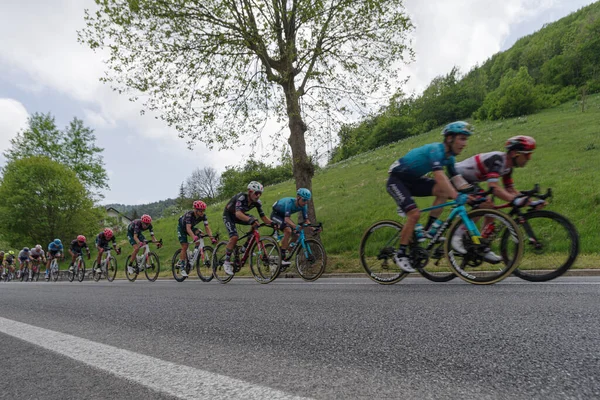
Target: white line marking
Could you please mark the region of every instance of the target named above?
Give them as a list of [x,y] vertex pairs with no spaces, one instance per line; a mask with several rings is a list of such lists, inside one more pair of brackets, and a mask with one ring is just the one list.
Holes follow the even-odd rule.
[[[153,390],[183,399],[196,399],[200,398],[215,399],[304,399],[278,390],[248,383],[241,380],[166,361],[156,358],[70,335],[42,328],[0,317],[0,332],[14,337],[112,374],[120,378],[136,382]],[[44,338],[43,343],[38,343],[40,338]],[[65,343],[70,343],[66,349]]]

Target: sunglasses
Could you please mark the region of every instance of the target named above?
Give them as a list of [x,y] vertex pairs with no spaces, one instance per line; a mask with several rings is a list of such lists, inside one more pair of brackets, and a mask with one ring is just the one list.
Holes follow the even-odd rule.
[[262,193],[263,192],[257,191],[253,192],[256,194],[254,195],[260,196]]

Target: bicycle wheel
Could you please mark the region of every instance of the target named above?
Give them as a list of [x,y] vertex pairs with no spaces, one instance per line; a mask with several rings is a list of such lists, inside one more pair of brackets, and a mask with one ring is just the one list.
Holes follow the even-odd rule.
[[518,267],[513,273],[524,280],[535,282],[549,281],[564,274],[573,264],[579,253],[579,236],[575,227],[567,218],[555,212],[547,210],[535,210],[523,214],[524,222],[520,224],[525,240],[523,259]]
[[[69,282],[73,282],[75,277],[75,267],[74,265],[72,270],[70,266],[67,272],[67,277],[69,281]],[[52,262],[53,263],[57,260],[53,259]]]
[[77,268],[76,269],[76,273],[78,281],[81,282],[83,281],[85,277],[85,273],[86,269],[84,260],[82,259],[81,258],[78,262]]
[[178,282],[183,282],[186,278],[187,277],[181,275],[180,270],[180,269],[177,265],[177,264],[180,259],[181,249],[178,249],[174,254],[171,261],[171,267],[173,278]]
[[117,259],[111,256],[110,261],[106,266],[107,270],[106,271],[106,275],[108,282],[113,282],[116,276],[117,270]]
[[148,281],[153,282],[158,278],[160,271],[160,264],[158,255],[151,251],[148,255],[147,261],[144,270],[146,277]]
[[54,282],[56,282],[58,280],[59,276],[59,272],[58,263],[53,259],[51,263],[50,264],[50,279]]
[[295,260],[297,270],[300,277],[306,281],[315,281],[322,275],[326,268],[327,258],[325,251],[321,243],[314,239],[306,239],[305,244],[306,248],[301,247],[297,250]]
[[[473,238],[468,234],[461,217],[452,223],[448,237],[452,239],[445,242],[445,250],[447,259],[450,265],[459,277],[467,282],[475,284],[492,284],[500,281],[510,275],[518,265],[523,253],[523,243],[521,231],[514,220],[507,215],[498,211],[489,209],[476,209],[468,213],[469,218],[474,222],[481,234],[480,238]],[[506,235],[507,239],[502,239]]]
[[198,278],[204,282],[209,282],[213,279],[212,268],[212,260],[214,251],[211,246],[205,246],[203,249],[203,258],[200,254],[196,261],[196,265],[195,265],[198,277]]
[[218,244],[215,249],[212,259],[212,267],[213,275],[219,282],[224,284],[230,282],[234,275],[229,275],[225,273],[223,266],[224,261],[226,256],[226,247],[228,242],[223,241]]
[[97,282],[99,281],[101,277],[101,273],[97,273],[96,271],[97,267],[97,260],[94,260],[92,268],[92,275],[95,282]]
[[139,270],[138,270],[136,265],[133,266],[133,273],[129,273],[129,263],[131,258],[131,254],[126,258],[125,267],[125,271],[126,277],[130,282],[134,282],[138,276]]
[[411,249],[411,260],[420,274],[427,279],[434,282],[441,282],[439,283],[447,282],[455,278],[456,275],[448,262],[444,252],[444,242],[440,242],[435,244],[433,248],[430,250],[431,254],[426,256],[430,259],[423,267],[419,267],[414,260],[417,256],[412,253],[418,249],[425,250],[421,248],[417,247]]
[[39,267],[34,268],[33,266],[32,268],[32,281],[36,281],[36,283],[39,279]]
[[281,266],[281,257],[279,245],[275,239],[270,236],[261,237],[261,238],[259,243],[254,243],[250,253],[250,268],[255,280],[263,285],[271,282],[278,276]]
[[362,238],[359,249],[359,253],[362,265],[370,279],[381,284],[394,284],[405,278],[408,274],[400,269],[396,264],[393,258],[400,244],[400,234],[402,229],[402,225],[394,221],[385,220],[377,222],[367,229]]

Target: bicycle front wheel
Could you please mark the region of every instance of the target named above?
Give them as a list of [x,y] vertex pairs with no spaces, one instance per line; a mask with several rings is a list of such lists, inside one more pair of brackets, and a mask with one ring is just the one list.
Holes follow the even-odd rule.
[[307,281],[315,281],[322,275],[326,268],[327,258],[324,248],[320,242],[314,239],[305,239],[305,247],[300,247],[297,251],[295,259],[297,271],[301,278]]
[[212,247],[206,245],[203,249],[203,256],[199,255],[196,261],[196,269],[198,278],[204,282],[209,282],[213,279],[212,268],[212,260],[214,251]]
[[[71,265],[69,268],[67,272],[67,277],[69,281],[69,282],[73,282],[75,277],[75,271],[76,267],[74,264],[73,269],[71,269]],[[55,259],[53,259],[52,263],[56,262],[55,261]]]
[[179,264],[178,263],[180,259],[181,249],[178,249],[174,254],[171,261],[171,267],[173,278],[178,282],[183,282],[186,278],[185,276],[181,275],[181,271],[177,264]]
[[116,276],[117,270],[117,259],[111,256],[110,261],[106,266],[107,270],[106,271],[107,280],[110,282],[113,282]]
[[144,269],[146,277],[150,282],[154,282],[158,278],[160,271],[160,264],[158,255],[151,251],[148,255],[147,261]]
[[452,225],[448,236],[450,240],[445,242],[445,250],[447,259],[450,265],[459,277],[469,283],[485,285],[498,282],[510,275],[518,265],[523,253],[523,237],[521,231],[514,220],[506,214],[492,209],[477,209],[471,211],[467,214],[481,233],[481,237],[471,237],[468,233],[462,219],[458,218]]
[[534,210],[523,215],[524,221],[520,224],[524,237],[524,252],[523,259],[518,267],[513,273],[524,280],[535,282],[549,281],[563,275],[573,264],[577,257],[579,250],[579,235],[574,225],[565,217],[555,212],[547,210]]
[[97,282],[99,281],[101,277],[101,273],[97,273],[96,270],[98,266],[97,264],[97,260],[94,260],[92,268],[92,273],[94,281]]
[[405,278],[408,274],[400,269],[396,264],[394,260],[394,256],[398,249],[400,244],[400,234],[402,229],[402,225],[394,221],[388,220],[377,222],[367,229],[361,240],[359,251],[360,258],[362,265],[370,279],[380,284],[394,284]]
[[51,278],[53,282],[56,282],[58,280],[59,276],[59,269],[58,262],[55,260],[54,259],[51,263],[51,270],[50,268],[51,274]]
[[131,258],[131,254],[126,258],[125,267],[125,271],[126,277],[130,282],[134,282],[136,279],[138,275],[138,270],[136,265],[133,266],[133,271],[131,274],[129,271],[129,267]]
[[271,282],[278,277],[281,266],[281,257],[279,245],[275,239],[269,236],[261,237],[259,242],[254,244],[251,250],[250,257],[250,268],[255,280],[263,285]]
[[79,282],[82,282],[84,280],[85,276],[86,267],[85,266],[85,261],[84,263],[83,259],[80,259],[77,266],[77,278]]
[[233,275],[228,275],[225,271],[223,266],[226,256],[226,247],[228,242],[223,241],[218,244],[215,249],[212,259],[212,269],[214,278],[221,283],[225,284],[229,282],[233,277]]

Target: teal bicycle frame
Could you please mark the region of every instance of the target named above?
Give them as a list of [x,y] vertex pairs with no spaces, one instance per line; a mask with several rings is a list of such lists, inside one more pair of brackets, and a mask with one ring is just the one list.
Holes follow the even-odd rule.
[[[450,214],[436,232],[426,249],[428,250],[433,247],[433,245],[437,243],[440,238],[457,215],[462,219],[472,239],[473,243],[480,244],[481,234],[474,222],[469,218],[467,210],[464,204],[454,207]],[[455,200],[438,205],[429,207],[421,210],[421,212],[427,212],[432,210],[456,205],[458,203]]]

